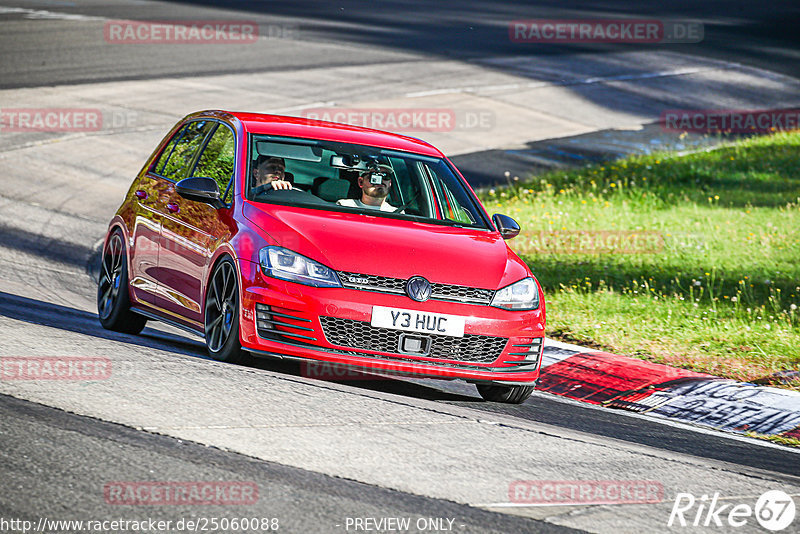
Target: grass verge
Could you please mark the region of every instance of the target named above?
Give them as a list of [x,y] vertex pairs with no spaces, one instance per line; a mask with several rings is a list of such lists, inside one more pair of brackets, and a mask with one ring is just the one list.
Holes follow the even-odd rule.
[[752,432],[746,432],[745,435],[751,437],[768,441],[781,445],[793,447],[800,448],[800,439],[788,437],[777,435],[768,435],[760,434]]
[[[739,380],[763,379],[779,371],[800,369],[800,139],[800,131],[739,140],[711,150],[687,155],[659,154],[631,157],[604,165],[591,165],[580,169],[552,172],[527,179],[508,177],[509,186],[479,193],[489,212],[502,212],[517,218],[524,233],[508,243],[525,259],[545,289],[548,313],[548,332],[551,337],[601,348],[609,351]],[[800,390],[796,381],[786,384],[776,378],[774,385]]]

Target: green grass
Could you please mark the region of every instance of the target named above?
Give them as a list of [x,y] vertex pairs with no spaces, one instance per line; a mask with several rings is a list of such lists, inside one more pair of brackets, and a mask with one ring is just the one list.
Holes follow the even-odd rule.
[[753,432],[746,432],[745,435],[751,437],[768,441],[782,445],[793,447],[800,448],[800,439],[790,437],[786,437],[778,435],[769,435],[761,434]]
[[[711,150],[687,155],[661,154],[631,157],[604,165],[592,165],[576,170],[552,172],[527,179],[508,178],[509,186],[480,192],[488,211],[509,214],[520,222],[524,233],[509,242],[529,265],[546,291],[549,336],[640,358],[741,380],[762,378],[782,369],[800,369],[800,133],[793,132],[743,140]],[[646,231],[654,245],[631,251],[603,247],[589,254],[563,253],[564,246],[546,244],[555,233]]]

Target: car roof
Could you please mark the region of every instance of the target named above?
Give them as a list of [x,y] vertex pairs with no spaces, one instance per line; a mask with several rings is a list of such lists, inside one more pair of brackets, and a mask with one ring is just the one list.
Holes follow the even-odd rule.
[[356,126],[304,118],[244,112],[232,112],[208,111],[193,115],[207,114],[212,115],[225,113],[239,120],[247,133],[277,135],[288,137],[316,139],[327,141],[337,141],[410,152],[437,157],[443,157],[442,153],[430,144],[422,140],[407,136]]

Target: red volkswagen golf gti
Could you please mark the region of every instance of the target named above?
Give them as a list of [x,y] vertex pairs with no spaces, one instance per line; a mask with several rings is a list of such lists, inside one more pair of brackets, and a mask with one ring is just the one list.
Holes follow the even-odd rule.
[[148,319],[163,321],[204,336],[210,356],[225,362],[240,362],[251,355],[323,362],[377,372],[471,381],[486,400],[519,403],[529,397],[538,377],[544,337],[545,309],[541,287],[529,269],[503,241],[518,234],[518,223],[503,214],[490,217],[458,171],[441,152],[429,144],[413,138],[353,126],[272,115],[204,111],[185,117],[170,131],[145,164],[109,226],[104,245],[97,300],[100,321],[106,329],[138,334]]

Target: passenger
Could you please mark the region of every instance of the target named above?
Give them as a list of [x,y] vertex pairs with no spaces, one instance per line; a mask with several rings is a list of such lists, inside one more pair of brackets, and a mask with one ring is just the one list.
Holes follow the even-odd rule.
[[[395,212],[397,208],[389,204],[386,200],[392,185],[392,181],[394,174],[392,168],[387,165],[379,165],[375,168],[369,169],[361,174],[358,178],[358,185],[362,192],[361,199],[351,199],[349,198],[337,200],[337,204],[342,206],[363,208],[379,210],[389,212]],[[372,183],[372,177],[381,177],[381,183]]]
[[281,189],[288,190],[293,188],[291,182],[286,179],[285,162],[283,158],[260,155],[257,159],[253,169],[253,188],[269,186],[275,190]]

